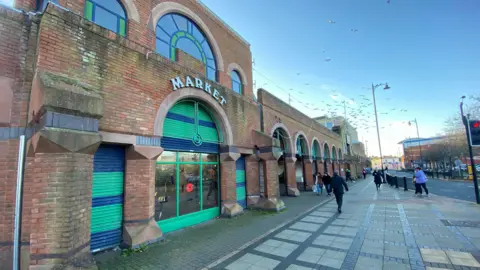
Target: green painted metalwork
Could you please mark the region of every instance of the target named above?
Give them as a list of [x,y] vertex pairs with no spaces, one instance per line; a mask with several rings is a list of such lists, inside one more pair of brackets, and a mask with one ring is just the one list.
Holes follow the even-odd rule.
[[91,226],[91,233],[101,232],[120,228],[122,227],[123,205],[121,204],[115,204],[113,205],[109,205],[97,207],[92,207]]
[[89,21],[93,21],[93,3],[89,1],[86,1],[85,6],[85,15],[86,19],[91,20]]
[[92,198],[102,197],[109,196],[113,196],[123,194],[124,188],[124,183],[123,185],[124,177],[124,172],[93,172],[92,189]]
[[[176,169],[176,179],[180,179],[180,166],[177,165],[186,164],[198,164],[200,167],[200,184],[199,188],[201,192],[200,193],[200,210],[201,211],[185,215],[180,215],[180,185],[179,181],[175,181],[176,183],[176,216],[177,217],[159,221],[157,223],[161,228],[164,233],[177,230],[186,227],[190,226],[212,219],[218,216],[220,208],[216,207],[203,210],[203,166],[208,164],[213,165],[218,165],[220,162],[204,162],[202,156],[205,154],[200,153],[199,160],[198,162],[180,162],[180,157],[179,152],[176,152],[176,162],[165,162],[157,161],[156,164],[177,164]],[[219,179],[219,174],[217,174],[217,182]],[[217,195],[219,197],[219,189]]]
[[220,207],[214,207],[201,211],[181,216],[178,217],[157,222],[157,223],[161,228],[163,233],[166,233],[174,231],[197,224],[213,219],[219,215]]

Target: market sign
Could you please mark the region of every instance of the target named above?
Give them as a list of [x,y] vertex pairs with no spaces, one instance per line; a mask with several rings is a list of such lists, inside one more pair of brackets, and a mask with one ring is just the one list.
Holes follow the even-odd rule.
[[195,77],[193,78],[189,77],[191,76],[186,76],[184,81],[178,76],[170,80],[172,84],[174,92],[175,91],[184,88],[188,87],[195,88],[205,91],[207,93],[217,100],[222,106],[226,104],[226,100],[220,93],[217,89],[212,87],[212,85],[207,82],[205,82],[201,79]]

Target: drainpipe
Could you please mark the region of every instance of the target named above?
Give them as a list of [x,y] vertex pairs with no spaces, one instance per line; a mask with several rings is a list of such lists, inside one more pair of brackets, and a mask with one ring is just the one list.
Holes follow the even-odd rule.
[[258,105],[258,109],[260,118],[260,124],[261,132],[264,132],[264,125],[263,110],[262,104],[259,103]]

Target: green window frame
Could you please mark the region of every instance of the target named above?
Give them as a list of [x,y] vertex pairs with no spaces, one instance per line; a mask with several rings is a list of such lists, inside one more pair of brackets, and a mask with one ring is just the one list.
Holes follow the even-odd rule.
[[[193,153],[191,152],[171,152],[175,154],[175,161],[156,161],[156,164],[163,165],[175,165],[175,176],[177,180],[175,181],[176,195],[176,216],[163,220],[157,221],[158,225],[162,225],[162,223],[170,225],[170,226],[166,228],[166,232],[175,230],[184,226],[173,225],[174,229],[171,228],[172,221],[181,217],[185,217],[198,215],[198,213],[205,212],[213,213],[218,215],[220,210],[220,168],[219,155],[215,153],[216,157],[216,161],[204,161],[203,159],[205,155],[213,155],[210,153],[194,153],[199,155],[199,161],[180,161],[180,157],[181,153]],[[191,213],[182,215],[180,213],[180,182],[179,180],[181,176],[180,173],[180,165],[189,165],[187,164],[195,165],[199,165],[199,174],[200,178],[199,182],[200,198],[200,210],[196,212]],[[217,206],[212,208],[204,209],[203,199],[204,195],[203,182],[203,165],[217,165],[218,170],[216,175],[217,187]],[[194,217],[193,219],[198,218],[205,218],[203,217]],[[192,225],[193,224],[195,224],[199,222],[193,221]],[[187,224],[187,227],[192,224]],[[189,222],[192,222],[191,218]]]
[[[115,8],[110,8],[102,3],[98,3],[97,0],[85,0],[85,7],[84,14],[85,18],[120,35],[124,37],[126,36],[126,26],[127,18],[125,10],[121,3],[117,0],[111,0],[110,2],[114,1],[118,5],[115,9],[119,9],[124,12],[121,14],[112,10]],[[106,12],[116,17],[116,27],[114,28],[108,26],[103,24],[97,19],[96,12],[99,8],[104,12]]]

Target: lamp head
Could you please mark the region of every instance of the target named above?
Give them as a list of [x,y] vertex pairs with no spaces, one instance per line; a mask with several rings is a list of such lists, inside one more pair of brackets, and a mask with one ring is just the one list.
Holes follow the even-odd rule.
[[389,88],[388,83],[386,83],[384,89],[385,90],[391,89],[390,88],[390,86]]

